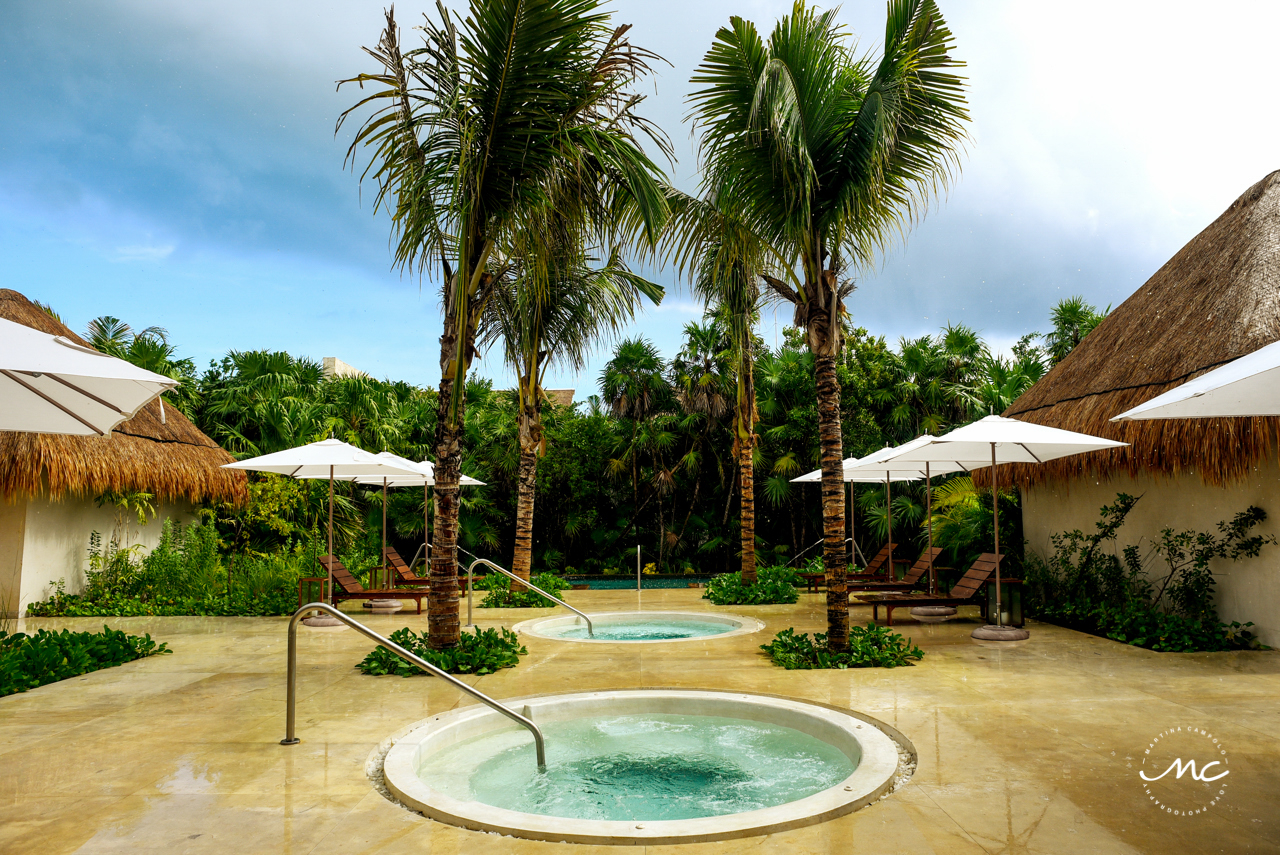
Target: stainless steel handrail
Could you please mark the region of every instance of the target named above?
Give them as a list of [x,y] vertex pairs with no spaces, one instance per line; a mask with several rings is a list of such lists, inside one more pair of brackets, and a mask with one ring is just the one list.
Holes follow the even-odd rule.
[[593,625],[591,619],[583,612],[526,580],[486,559],[476,558],[468,567],[467,571],[468,583],[468,626],[472,625],[473,568],[477,564],[484,564],[535,591],[558,604],[563,606],[576,613],[587,622],[589,637],[594,637]]
[[438,677],[442,678],[458,689],[470,695],[491,708],[528,729],[534,737],[538,767],[543,770],[546,766],[544,737],[539,727],[530,719],[520,714],[377,633],[337,609],[323,603],[313,602],[297,610],[290,620],[288,634],[286,738],[279,742],[283,745],[294,745],[301,741],[295,736],[296,690],[296,652],[297,626],[302,617],[309,612],[320,611],[337,619],[409,662]]
[[425,543],[419,547],[408,566],[409,572],[412,572],[414,567],[416,566],[419,560],[423,555],[424,551],[428,550],[428,544]]
[[[792,564],[804,554],[816,547],[824,543],[825,537],[817,541],[813,544],[796,554],[786,566],[790,566]],[[861,558],[865,567],[867,561],[854,539],[850,537],[845,539],[843,543],[848,544],[852,542],[853,548],[857,556]]]

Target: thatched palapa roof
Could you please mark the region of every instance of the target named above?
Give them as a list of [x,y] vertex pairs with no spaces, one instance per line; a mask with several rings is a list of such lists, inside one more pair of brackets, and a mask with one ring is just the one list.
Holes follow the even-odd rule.
[[[146,490],[161,499],[185,499],[193,501],[244,501],[246,477],[243,472],[219,468],[234,459],[198,429],[172,405],[165,408],[165,422],[161,422],[159,402],[153,401],[105,438],[0,431],[0,498],[6,501],[45,494],[59,499],[69,494],[91,496],[114,490]],[[16,291],[0,288],[0,317],[89,346],[57,319]]]
[[1131,448],[1075,456],[1041,466],[1021,468],[1014,476],[1022,483],[1092,474],[1105,477],[1114,473],[1171,475],[1194,470],[1209,484],[1224,485],[1244,476],[1254,464],[1272,454],[1280,429],[1280,418],[1180,419],[1111,423],[1108,419],[1214,368],[1280,339],[1280,170],[1254,185],[1153,275],[1137,292],[1118,307],[1062,361],[1012,405],[1004,415],[1032,422],[1130,442]]

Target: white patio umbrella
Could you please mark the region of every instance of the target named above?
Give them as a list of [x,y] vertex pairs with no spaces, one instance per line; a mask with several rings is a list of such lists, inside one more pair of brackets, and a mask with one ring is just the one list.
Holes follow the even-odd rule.
[[892,521],[888,475],[898,475],[893,480],[917,480],[923,478],[926,482],[926,516],[929,550],[929,589],[932,594],[936,591],[936,580],[932,557],[933,540],[931,510],[931,477],[959,471],[967,471],[986,464],[976,461],[946,460],[915,462],[903,461],[903,457],[934,442],[936,438],[927,434],[895,447],[887,447],[867,456],[846,469],[846,474],[855,476],[865,473],[878,481],[882,474],[886,479],[886,505],[888,509],[889,541],[892,545]]
[[[860,469],[861,464],[867,461],[871,461],[888,449],[882,449],[864,458],[849,457],[842,461],[842,480],[850,485],[846,500],[850,525],[851,543],[856,536],[853,523],[852,483],[885,483],[886,497],[886,507],[890,507],[891,497],[890,481],[913,481],[925,476],[923,467],[910,466],[902,470]],[[790,480],[794,483],[815,483],[821,481],[822,470],[818,469]],[[852,544],[850,557],[852,563],[857,543]],[[888,540],[892,543],[891,520]]]
[[[895,455],[895,464],[935,462],[963,463],[982,459],[989,454],[993,492],[998,486],[998,462],[1038,464],[1053,459],[1091,451],[1123,447],[1126,443],[992,415],[921,444],[912,450]],[[996,561],[996,625],[983,627],[973,632],[975,638],[990,640],[1018,640],[1028,637],[1027,631],[1003,626],[1001,610],[1001,563]],[[999,558],[998,502],[993,500],[995,553]]]
[[1267,416],[1280,415],[1280,340],[1225,364],[1114,417],[1110,421],[1186,418]]
[[[333,481],[338,480],[353,480],[358,477],[384,474],[403,477],[422,474],[416,465],[407,466],[386,461],[371,453],[333,438],[294,448],[224,465],[223,468],[270,472],[289,476],[298,479],[327,479],[329,483],[328,512],[328,555],[333,556]],[[332,599],[332,569],[328,579],[330,599]]]
[[139,368],[124,360],[84,347],[62,336],[54,336],[6,319],[0,319],[0,430],[102,437],[162,393],[179,385],[173,379]]
[[[429,460],[414,462],[387,452],[382,452],[375,456],[398,466],[412,467],[420,473],[414,476],[401,475],[389,477],[385,475],[379,477],[375,475],[358,477],[354,479],[357,483],[375,486],[380,484],[383,489],[383,548],[385,557],[386,541],[387,488],[422,486],[424,495],[424,544],[429,544],[429,524],[430,504],[428,488],[434,485],[434,463]],[[482,486],[486,483],[465,475],[461,475],[460,486]]]

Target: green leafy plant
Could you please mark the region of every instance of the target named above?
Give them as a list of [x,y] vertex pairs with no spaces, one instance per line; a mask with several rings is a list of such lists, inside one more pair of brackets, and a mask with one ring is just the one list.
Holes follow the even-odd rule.
[[1078,529],[1051,536],[1053,548],[1047,559],[1028,555],[1026,574],[1029,613],[1046,620],[1130,644],[1164,652],[1183,652],[1262,648],[1249,623],[1224,624],[1219,620],[1213,600],[1215,583],[1210,560],[1257,557],[1264,545],[1276,543],[1276,537],[1250,533],[1267,515],[1254,506],[1217,525],[1218,533],[1162,529],[1146,561],[1137,545],[1125,546],[1117,555],[1113,543],[1138,497],[1118,493],[1115,503],[1102,507],[1093,533],[1086,535]]
[[759,568],[757,575],[757,582],[746,586],[742,583],[740,571],[716,576],[707,582],[703,598],[717,605],[793,604],[798,601],[799,593],[796,587],[800,580],[795,570],[784,566]]
[[[412,629],[405,627],[392,633],[388,638],[410,652],[449,673],[482,675],[518,665],[520,656],[527,655],[527,649],[520,643],[517,635],[505,627],[478,629],[473,633],[462,632],[457,647],[436,651],[428,646],[428,633],[415,633]],[[396,675],[404,677],[426,674],[424,670],[383,647],[376,647],[356,666],[364,675]]]
[[0,633],[0,696],[22,692],[50,683],[153,655],[171,653],[166,644],[155,642],[150,635],[134,636],[104,626],[102,633],[38,630],[35,635]]
[[[481,608],[543,608],[555,606],[554,602],[501,574],[493,573],[485,576],[485,589],[488,593],[480,604]],[[571,584],[560,577],[550,573],[544,573],[534,576],[531,580],[533,584],[553,595],[559,597],[562,592],[570,588]]]
[[839,669],[873,667],[891,668],[910,665],[924,656],[924,652],[910,640],[886,627],[870,623],[863,627],[851,626],[848,649],[830,650],[826,634],[818,633],[811,638],[807,633],[798,634],[791,628],[780,631],[771,642],[760,646],[773,663],[789,670],[802,669]]

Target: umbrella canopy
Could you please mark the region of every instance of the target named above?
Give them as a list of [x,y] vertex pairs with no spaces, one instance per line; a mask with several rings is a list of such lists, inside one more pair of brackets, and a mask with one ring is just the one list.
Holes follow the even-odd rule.
[[1206,373],[1114,417],[1110,421],[1186,418],[1269,416],[1280,415],[1280,342],[1275,342]]
[[[338,480],[355,480],[361,476],[417,476],[422,471],[408,460],[398,464],[333,438],[225,465],[224,468],[270,472],[300,479],[327,479],[329,483],[328,555],[333,556],[333,481]],[[332,597],[332,563],[328,575],[330,599]]]
[[895,464],[930,462],[935,465],[950,462],[958,464],[959,468],[972,469],[991,464],[993,448],[999,463],[1037,463],[1084,452],[1124,447],[1127,443],[993,415],[952,431],[894,456]]
[[[384,452],[377,457],[385,456],[412,466],[419,470],[419,474],[412,476],[404,475],[387,478],[386,487],[434,486],[434,463],[428,459],[415,463]],[[357,482],[363,484],[381,485],[383,481],[381,476],[373,475],[355,478]],[[460,486],[483,486],[487,483],[463,474],[460,479]]]
[[[993,488],[998,485],[996,467],[999,462],[1038,463],[1079,453],[1124,447],[1127,443],[993,415],[917,445],[911,450],[895,455],[895,463],[981,461],[987,456],[993,469],[991,476]],[[1001,570],[999,542],[998,502],[993,501],[994,534],[996,561],[996,601],[997,621],[996,632],[982,635],[986,628],[975,630],[975,638],[1026,638],[1025,630],[1011,635],[1002,625],[1001,602]],[[965,465],[970,470],[979,465]]]
[[416,464],[406,461],[402,464],[394,464],[374,454],[333,438],[225,465],[224,468],[271,472],[301,479],[353,480],[362,476],[414,477],[421,474]]
[[145,370],[122,360],[80,345],[64,337],[51,335],[0,317],[0,430],[102,437],[162,393],[179,385],[173,379]]

